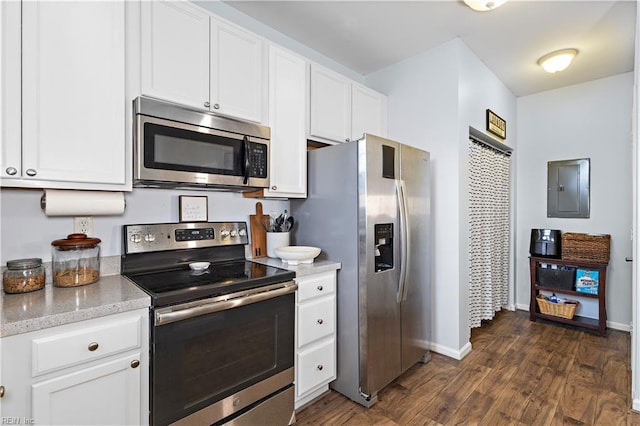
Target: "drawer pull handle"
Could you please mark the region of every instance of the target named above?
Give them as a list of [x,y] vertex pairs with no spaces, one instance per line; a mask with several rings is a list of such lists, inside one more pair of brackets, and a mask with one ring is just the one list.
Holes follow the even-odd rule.
[[317,323],[321,325],[322,323],[323,325],[323,319],[321,318],[317,320]]
[[324,365],[321,364],[317,365],[317,369],[318,371],[322,371],[323,370],[323,366]]
[[318,291],[323,291],[323,287],[322,285],[318,285],[317,288]]
[[5,393],[5,388],[4,386],[0,386],[0,399],[4,397]]
[[90,351],[94,351],[98,349],[99,345],[97,342],[93,342],[88,345],[88,350]]
[[136,359],[137,360],[132,360],[130,365],[131,365],[132,368],[136,368],[140,365],[140,361]]

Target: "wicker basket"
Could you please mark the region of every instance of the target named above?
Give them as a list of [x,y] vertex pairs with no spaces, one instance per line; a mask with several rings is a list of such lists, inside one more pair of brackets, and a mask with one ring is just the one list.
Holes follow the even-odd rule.
[[560,317],[568,319],[572,319],[579,303],[578,301],[574,301],[575,303],[568,304],[564,303],[554,303],[549,301],[545,299],[543,295],[538,295],[536,298],[540,311],[542,314]]
[[610,235],[606,234],[599,235],[593,234],[571,233],[563,233],[561,240],[561,255],[562,259],[567,260],[582,261],[600,263],[608,263],[610,254]]

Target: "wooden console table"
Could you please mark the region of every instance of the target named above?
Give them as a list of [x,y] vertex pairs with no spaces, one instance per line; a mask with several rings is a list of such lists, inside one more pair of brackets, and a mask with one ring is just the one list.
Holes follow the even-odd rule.
[[[602,336],[606,335],[606,272],[608,264],[604,263],[585,262],[530,256],[530,263],[531,295],[530,306],[530,320],[535,321],[538,319],[543,319],[581,327],[597,331]],[[595,270],[599,272],[599,279],[598,294],[591,294],[539,285],[536,279],[536,270],[537,266],[543,263],[591,270]],[[594,299],[598,299],[598,319],[575,316],[571,319],[568,319],[556,316],[542,314],[539,309],[536,298],[541,290],[552,292],[557,294],[570,295]]]

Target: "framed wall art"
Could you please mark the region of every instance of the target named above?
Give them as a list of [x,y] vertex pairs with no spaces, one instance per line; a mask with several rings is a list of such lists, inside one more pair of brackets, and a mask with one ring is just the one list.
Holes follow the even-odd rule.
[[208,221],[208,196],[179,196],[179,222],[204,222]]

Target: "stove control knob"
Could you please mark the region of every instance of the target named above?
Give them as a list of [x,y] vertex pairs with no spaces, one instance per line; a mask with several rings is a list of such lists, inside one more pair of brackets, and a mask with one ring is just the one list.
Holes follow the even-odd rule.
[[150,233],[148,233],[144,235],[144,240],[147,242],[154,242],[156,238],[154,234]]
[[134,243],[137,243],[141,242],[142,238],[140,233],[132,233],[130,237],[130,241]]
[[239,230],[238,233],[239,236],[242,237],[247,235],[246,231],[247,230],[243,228]]
[[231,229],[230,236],[233,238],[237,237],[238,233],[238,230],[237,229],[233,229],[232,231]]
[[224,229],[220,231],[220,234],[221,238],[225,239],[225,238],[229,237],[229,233],[230,234],[228,230]]

